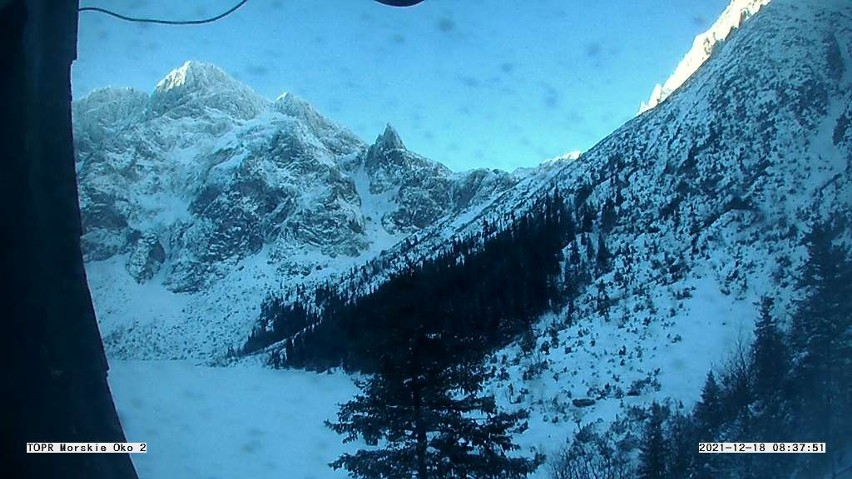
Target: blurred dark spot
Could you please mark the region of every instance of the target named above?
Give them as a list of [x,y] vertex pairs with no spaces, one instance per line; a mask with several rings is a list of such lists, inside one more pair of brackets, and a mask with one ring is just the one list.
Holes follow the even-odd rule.
[[248,454],[251,454],[257,451],[261,447],[261,443],[256,441],[251,441],[244,443],[241,447],[241,451]]
[[274,9],[279,9],[283,7],[283,2],[280,0],[275,0],[271,2],[270,7]]
[[108,38],[109,36],[109,34],[104,30],[98,30],[96,34],[96,38],[99,40],[104,40]]
[[513,72],[514,68],[515,68],[513,64],[509,62],[505,62],[500,65],[500,70],[504,73],[508,74]]
[[425,138],[428,140],[434,140],[435,138],[435,133],[430,130],[426,130],[423,134],[424,138]]
[[453,20],[447,17],[443,17],[438,20],[437,25],[438,30],[444,33],[449,33],[455,29],[455,24]]
[[517,89],[511,86],[502,86],[504,87],[500,87],[498,91],[502,94],[507,95],[517,95],[518,93]]
[[151,52],[157,51],[160,49],[160,45],[158,43],[154,42],[147,42],[145,46],[148,51],[153,51]]
[[456,108],[456,112],[463,115],[470,115],[472,111],[469,105],[462,105]]
[[524,146],[530,146],[532,145],[532,141],[526,136],[524,136],[520,138],[520,143]]
[[326,40],[324,36],[322,36],[318,35],[313,38],[313,42],[318,45],[322,45],[326,43]]
[[707,25],[707,19],[704,17],[699,15],[692,18],[692,23],[695,25],[699,27],[703,27]]
[[194,9],[194,14],[195,18],[200,19],[209,17],[208,16],[208,10],[205,6],[201,5],[199,5]]
[[391,39],[393,43],[398,44],[404,44],[406,41],[406,37],[399,33],[397,33],[393,35]]
[[544,91],[543,102],[546,107],[552,109],[558,107],[559,101],[559,92],[555,88],[548,84],[543,85]]
[[613,122],[619,115],[615,112],[611,110],[605,110],[599,117],[600,121],[607,123]]
[[585,54],[591,57],[595,57],[599,56],[602,50],[601,44],[596,42],[586,44],[585,49]]
[[457,78],[462,84],[468,87],[475,88],[479,87],[481,82],[477,79],[473,77],[469,76],[461,76]]
[[567,111],[564,118],[566,122],[571,123],[581,123],[584,121],[584,117],[579,111],[571,109]]
[[613,66],[607,63],[607,59],[612,59],[617,57],[620,51],[618,47],[614,46],[608,46],[605,51],[606,55],[604,58],[604,66],[606,67]]
[[256,64],[252,64],[246,67],[246,71],[249,75],[256,76],[264,76],[270,72],[267,66]]

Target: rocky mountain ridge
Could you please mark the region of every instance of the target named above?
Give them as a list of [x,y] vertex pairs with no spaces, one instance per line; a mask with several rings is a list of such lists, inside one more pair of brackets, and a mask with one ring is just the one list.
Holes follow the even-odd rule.
[[733,0],[708,30],[695,37],[692,47],[679,63],[670,77],[662,84],[656,84],[648,101],[641,104],[639,114],[657,106],[685,83],[710,57],[718,46],[723,43],[741,27],[743,23],[753,16],[771,0]]
[[[213,65],[189,61],[159,82],[151,95],[131,89],[104,88],[73,104],[79,190],[84,229],[83,248],[88,264],[123,264],[125,272],[113,267],[93,293],[97,302],[131,293],[132,282],[151,288],[162,287],[160,302],[179,303],[192,296],[206,297],[233,273],[245,270],[245,263],[262,261],[264,272],[251,275],[252,287],[313,279],[326,268],[363,261],[441,217],[469,209],[514,185],[515,175],[488,169],[458,173],[408,150],[391,125],[370,146],[317,112],[307,101],[286,93],[273,102],[262,98]],[[100,314],[104,325],[124,324],[136,314],[120,306]],[[183,307],[182,316],[192,316],[194,307]],[[157,319],[143,321],[156,328]]]

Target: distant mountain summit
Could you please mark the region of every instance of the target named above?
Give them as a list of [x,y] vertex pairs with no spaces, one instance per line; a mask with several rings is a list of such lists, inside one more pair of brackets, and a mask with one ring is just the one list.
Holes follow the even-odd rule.
[[193,61],[189,61],[172,71],[156,85],[149,102],[150,114],[155,117],[166,115],[173,117],[197,117],[207,114],[212,110],[236,119],[247,120],[257,116],[268,108],[268,102],[256,94],[251,89],[232,78],[215,65]]

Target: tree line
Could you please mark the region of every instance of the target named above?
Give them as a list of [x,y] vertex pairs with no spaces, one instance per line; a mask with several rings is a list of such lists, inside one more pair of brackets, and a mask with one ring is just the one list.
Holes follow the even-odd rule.
[[566,210],[561,193],[557,189],[539,198],[525,214],[513,215],[500,225],[483,220],[481,233],[464,239],[454,239],[442,253],[433,258],[410,263],[364,295],[358,295],[354,286],[323,285],[289,302],[279,296],[268,297],[261,309],[261,320],[242,348],[244,354],[278,343],[284,345],[269,357],[273,366],[323,370],[339,366],[348,371],[372,372],[379,367],[378,359],[387,348],[403,321],[422,321],[427,333],[479,342],[482,352],[502,347],[531,329],[535,320],[546,311],[560,307],[569,295],[578,293],[591,277],[582,264],[563,267],[563,261],[582,262],[578,254],[565,259],[563,249],[582,233],[583,216],[576,219]]

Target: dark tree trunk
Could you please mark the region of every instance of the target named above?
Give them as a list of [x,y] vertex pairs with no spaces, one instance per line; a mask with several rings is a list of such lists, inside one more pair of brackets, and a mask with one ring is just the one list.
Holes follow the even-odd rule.
[[125,442],[106,379],[107,365],[86,281],[80,248],[81,225],[77,194],[71,124],[70,66],[76,55],[77,23],[77,0],[0,0],[0,159],[0,289],[5,359],[3,363],[4,429],[2,449],[13,457],[3,467],[21,478],[136,478],[136,474],[127,454],[25,454],[26,442]]

